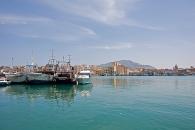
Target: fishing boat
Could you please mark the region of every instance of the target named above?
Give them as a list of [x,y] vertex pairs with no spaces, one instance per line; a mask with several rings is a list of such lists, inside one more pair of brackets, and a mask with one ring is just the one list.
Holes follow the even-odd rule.
[[0,80],[0,86],[6,86],[10,84],[12,82],[8,80],[4,77],[1,77]]
[[67,60],[65,60],[64,56],[62,61],[58,61],[55,67],[54,66],[55,75],[54,73],[54,78],[53,82],[57,84],[76,84],[76,81],[74,75],[74,67],[72,67],[70,63],[71,63],[70,56],[71,55],[69,55]]
[[17,72],[15,73],[5,73],[5,78],[6,76],[7,80],[11,81],[11,83],[25,83],[26,81],[26,73]]
[[27,76],[27,83],[32,84],[38,84],[51,83],[53,80],[53,75],[41,73],[37,73],[31,72],[33,73],[28,73]]
[[91,78],[90,80],[91,74],[92,73],[88,70],[82,70],[84,71],[80,71],[76,77],[76,80],[78,84],[87,84],[91,83]]
[[54,77],[54,81],[53,79],[54,83],[61,84],[68,84],[71,83],[69,84],[76,83],[74,78],[73,77],[73,73],[69,72],[59,72],[55,74]]

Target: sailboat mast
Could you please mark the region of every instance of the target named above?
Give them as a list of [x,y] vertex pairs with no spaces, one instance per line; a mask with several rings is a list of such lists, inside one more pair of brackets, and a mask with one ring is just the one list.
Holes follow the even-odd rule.
[[11,59],[12,63],[11,64],[13,69],[14,62],[14,58],[13,57]]
[[32,65],[34,65],[34,51],[32,49],[32,55],[31,59],[32,61]]

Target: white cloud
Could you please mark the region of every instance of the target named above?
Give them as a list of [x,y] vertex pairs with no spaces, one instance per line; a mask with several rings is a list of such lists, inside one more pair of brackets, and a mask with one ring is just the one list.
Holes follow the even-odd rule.
[[46,23],[47,22],[51,22],[52,20],[48,18],[44,17],[32,17],[26,16],[12,15],[0,15],[0,24],[26,24],[36,22],[42,22]]
[[[13,15],[0,14],[0,25],[10,24],[15,25],[16,25],[15,28],[11,28],[11,30],[7,30],[12,34],[14,34],[21,37],[37,39],[47,39],[59,42],[72,41],[78,40],[84,38],[91,36],[95,36],[97,35],[95,31],[87,27],[75,24],[69,23],[71,22],[56,20],[58,19],[53,19],[46,17],[36,16],[38,17],[32,16],[27,16],[17,15],[11,14]],[[18,30],[13,30],[18,27],[17,25],[21,25],[19,24],[25,25],[29,25],[27,26],[19,27],[21,28]]]
[[93,36],[97,35],[96,32],[89,28],[80,26],[80,28],[82,32],[87,34],[90,35],[95,35]]
[[121,24],[122,20],[126,19],[126,8],[130,9],[133,5],[135,3],[140,0],[89,0],[80,0],[70,1],[58,0],[57,2],[52,0],[44,0],[45,3],[58,10],[69,12],[79,15],[83,17],[89,18],[96,21],[108,24]]
[[82,40],[80,39],[85,38],[91,35],[93,36],[97,34],[92,30],[88,28],[84,27],[80,27],[79,25],[79,27],[75,26],[75,28],[71,30],[71,34],[68,29],[68,31],[66,31],[66,30],[62,32],[58,31],[60,32],[56,32],[48,31],[46,28],[44,31],[44,29],[40,31],[32,31],[30,32],[26,31],[23,33],[18,33],[18,31],[16,35],[20,36],[21,37],[36,39],[43,39],[52,41],[56,42],[60,42],[65,43],[63,42],[77,41]]
[[142,42],[142,47],[146,48],[147,49],[171,49],[175,50],[177,46],[177,48],[180,48],[184,48],[182,49],[187,48],[191,48],[195,47],[195,46],[194,42],[186,40],[178,39],[180,40],[172,39],[165,39],[167,40],[163,39],[165,40],[154,41],[148,42],[144,41],[146,42]]
[[68,5],[70,11],[74,13],[84,17],[89,18],[96,21],[111,25],[116,25],[121,24],[121,20],[125,19],[126,17],[125,11],[123,7],[124,1],[124,0],[119,1],[115,0],[93,0],[89,2],[79,2],[75,4],[76,3],[72,3]]
[[117,43],[110,45],[106,45],[100,46],[90,47],[96,49],[109,50],[117,50],[130,49],[132,48],[132,44],[127,42],[128,43],[119,43],[115,44]]
[[133,10],[135,7],[136,3],[140,2],[142,0],[89,0],[80,0],[68,1],[60,0],[56,1],[52,0],[44,0],[44,3],[52,7],[65,13],[69,12],[70,13],[81,16],[82,17],[90,19],[97,22],[112,26],[121,25],[126,25],[126,26],[142,28],[150,30],[164,30],[160,27],[157,27],[146,25],[135,20],[129,16],[132,9]]

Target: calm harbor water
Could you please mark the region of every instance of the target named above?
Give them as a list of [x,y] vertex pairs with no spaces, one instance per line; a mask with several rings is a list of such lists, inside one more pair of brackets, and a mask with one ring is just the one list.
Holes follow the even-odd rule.
[[93,84],[83,85],[15,85],[0,88],[0,130],[195,130],[195,77],[185,76],[187,77],[93,77],[92,80]]

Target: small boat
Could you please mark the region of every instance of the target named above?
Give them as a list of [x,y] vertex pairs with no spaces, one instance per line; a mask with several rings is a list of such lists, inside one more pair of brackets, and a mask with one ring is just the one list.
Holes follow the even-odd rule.
[[88,70],[83,70],[85,71],[80,71],[76,77],[76,80],[78,84],[90,84],[91,82],[91,78],[90,80],[91,74],[92,73]]
[[1,77],[0,80],[0,86],[6,86],[10,84],[12,82],[8,80],[4,77]]
[[76,83],[74,78],[73,77],[73,73],[71,72],[59,72],[54,75],[54,79],[53,82],[59,84],[66,84],[64,83],[69,84],[75,84]]
[[6,76],[7,80],[11,81],[11,83],[25,83],[26,81],[26,73],[16,72],[18,73],[5,73],[5,78]]
[[42,73],[37,73],[31,72],[33,73],[28,73],[27,76],[27,83],[34,84],[38,84],[49,83],[53,81],[53,75],[46,74]]

